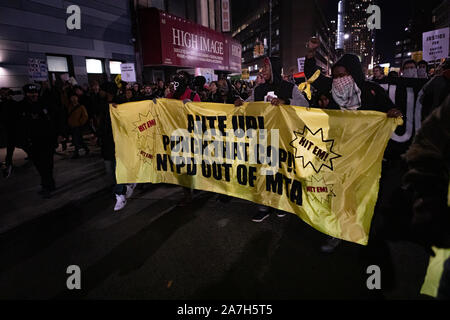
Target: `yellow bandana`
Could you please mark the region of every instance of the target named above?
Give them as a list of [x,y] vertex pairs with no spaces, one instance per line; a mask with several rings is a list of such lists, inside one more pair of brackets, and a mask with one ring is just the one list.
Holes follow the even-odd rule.
[[298,88],[301,92],[305,92],[308,99],[309,100],[311,100],[311,83],[312,83],[318,78],[320,74],[320,70],[317,70],[310,79],[309,79],[305,82],[301,83],[298,87]]

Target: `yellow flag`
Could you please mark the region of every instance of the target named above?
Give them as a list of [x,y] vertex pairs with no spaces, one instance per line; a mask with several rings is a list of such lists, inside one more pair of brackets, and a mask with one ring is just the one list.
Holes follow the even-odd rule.
[[444,262],[450,257],[450,249],[445,249],[433,247],[432,249],[435,253],[435,257],[430,257],[430,259],[426,274],[425,279],[420,292],[421,294],[425,294],[433,297],[437,297],[438,290],[440,281],[443,271],[444,266]]
[[155,102],[145,101],[122,104],[115,108],[110,108],[116,151],[116,175],[118,183],[169,183],[197,189],[226,194],[295,214],[318,230],[332,236],[364,245],[367,244],[371,220],[377,198],[383,153],[392,133],[402,120],[387,118],[385,113],[370,111],[355,111],[325,110],[292,106],[276,106],[263,102],[246,103],[240,107],[226,104],[204,103],[183,103],[177,100],[159,99]]

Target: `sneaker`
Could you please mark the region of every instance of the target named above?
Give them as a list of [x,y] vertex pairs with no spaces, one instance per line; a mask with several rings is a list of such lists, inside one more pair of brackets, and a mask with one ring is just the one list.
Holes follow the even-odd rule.
[[135,183],[133,184],[131,184],[127,185],[126,198],[127,199],[131,197],[137,184]]
[[118,211],[124,208],[127,202],[125,195],[116,195],[116,201],[117,199],[114,209],[114,211]]
[[281,218],[285,216],[286,216],[286,212],[278,210],[277,211],[276,215]]
[[261,222],[265,219],[270,215],[268,210],[266,211],[259,211],[252,219],[253,222],[257,222],[257,223]]
[[342,240],[337,238],[331,237],[329,237],[329,238],[324,245],[321,246],[321,251],[325,253],[331,253],[335,251],[335,250],[339,245],[342,241]]

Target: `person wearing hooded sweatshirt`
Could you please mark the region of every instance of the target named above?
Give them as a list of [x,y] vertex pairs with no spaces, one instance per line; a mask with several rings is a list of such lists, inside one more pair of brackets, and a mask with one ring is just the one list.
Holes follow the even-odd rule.
[[[257,86],[254,90],[253,95],[253,99],[247,99],[248,102],[257,101],[265,101],[269,100],[268,93],[270,92],[274,92],[275,98],[270,100],[273,105],[292,105],[309,107],[309,104],[303,95],[293,83],[282,80],[281,73],[281,63],[279,58],[276,57],[264,58],[262,74],[265,82]],[[245,102],[241,99],[237,99],[235,102],[235,106],[240,106]]]
[[[281,73],[281,66],[280,59],[275,57],[264,58],[262,74],[265,82],[259,85],[255,88],[252,96],[245,101],[251,102],[254,101],[270,101],[272,105],[280,106],[281,105],[292,105],[309,107],[309,104],[303,95],[293,83],[282,80]],[[255,222],[261,222],[269,216],[270,212],[270,208],[265,206],[258,206],[258,213],[251,220]],[[244,101],[239,96],[235,101],[235,106],[241,106]],[[279,217],[284,217],[285,213],[278,210],[276,215]],[[269,96],[272,91],[276,97]]]
[[116,203],[114,207],[114,212],[122,210],[126,205],[128,200],[132,195],[137,184],[136,183],[128,184],[117,184],[115,173],[116,164],[115,151],[115,145],[111,120],[110,111],[110,105],[115,108],[117,107],[117,102],[121,103],[120,98],[115,98],[114,96],[117,91],[117,87],[113,82],[104,83],[104,90],[106,94],[106,98],[103,102],[99,111],[99,125],[98,134],[102,141],[101,148],[101,153],[104,160],[105,170],[113,179],[114,183],[114,192],[116,199]]
[[[344,54],[332,67],[332,77],[326,77],[321,73],[319,76],[311,85],[320,92],[325,93],[331,92],[328,109],[354,110],[369,110],[382,112],[386,113],[388,117],[402,117],[401,113],[395,106],[381,86],[374,82],[365,80],[361,64],[358,57],[353,54]],[[314,37],[307,42],[307,52],[304,66],[305,76],[310,79],[319,69],[315,59],[316,50],[320,45],[320,41]],[[333,252],[337,246],[341,243],[342,240],[330,237],[327,241],[320,249],[324,252]]]
[[184,101],[188,100],[196,102],[201,102],[199,94],[192,90],[191,90],[189,86],[190,82],[190,75],[184,71],[180,71],[175,75],[174,80],[174,92],[168,95],[167,98],[171,99],[175,99]]
[[[190,86],[190,75],[184,71],[179,71],[174,77],[174,92],[169,94],[166,98],[173,99],[182,100],[183,103],[195,101],[193,102],[201,102],[199,94],[194,91],[190,89],[189,84]],[[179,206],[189,206],[192,202],[192,190],[183,186],[183,191],[184,195],[183,199],[180,201]]]
[[[358,57],[353,54],[344,54],[332,67],[332,79],[321,74],[311,85],[320,92],[326,93],[331,92],[332,99],[328,108],[332,109],[351,110],[367,110],[378,111],[387,113],[388,117],[398,117],[402,115],[389,98],[384,89],[375,82],[365,80],[361,64]],[[315,53],[320,44],[318,39],[313,38],[308,41],[308,51],[306,57],[304,69],[306,77],[310,78],[319,68],[316,63],[315,58]]]

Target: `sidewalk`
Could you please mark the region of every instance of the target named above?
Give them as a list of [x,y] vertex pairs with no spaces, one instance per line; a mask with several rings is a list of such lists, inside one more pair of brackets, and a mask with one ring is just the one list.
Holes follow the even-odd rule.
[[[76,159],[70,159],[74,147],[70,147],[63,153],[60,145],[54,158],[54,176],[57,188],[50,199],[44,199],[37,193],[40,189],[40,178],[35,168],[30,161],[25,160],[26,154],[20,149],[15,150],[13,163],[14,167],[13,172],[7,180],[0,175],[0,234],[12,229],[26,222],[62,207],[72,202],[86,201],[100,192],[104,191],[112,185],[112,179],[106,174],[100,152],[100,148],[89,144],[90,154]],[[4,161],[7,150],[3,147],[0,151],[0,162]]]

